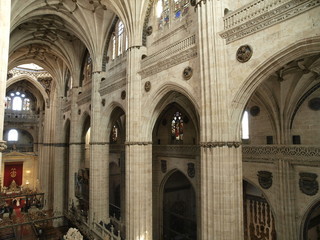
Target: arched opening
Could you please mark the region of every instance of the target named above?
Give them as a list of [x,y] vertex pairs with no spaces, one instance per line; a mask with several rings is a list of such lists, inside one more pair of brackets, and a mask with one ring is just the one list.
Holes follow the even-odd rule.
[[[198,217],[195,212],[195,206],[199,205],[198,199],[194,197],[199,193],[198,191],[200,171],[199,164],[200,153],[198,148],[199,136],[198,118],[194,106],[189,99],[182,94],[177,92],[171,91],[166,94],[158,104],[155,110],[157,118],[153,127],[152,138],[153,145],[152,149],[153,155],[152,171],[153,185],[153,239],[197,239],[199,215]],[[183,201],[190,198],[192,198],[192,207],[187,204],[188,211],[174,214],[174,203],[170,201]],[[178,172],[169,177],[172,180],[166,180],[171,172]],[[177,189],[173,186],[176,180],[177,185]],[[189,189],[184,189],[187,185]],[[183,189],[179,190],[180,186]],[[176,226],[174,221],[177,222]]]
[[121,231],[121,237],[125,238],[125,171],[125,144],[124,146],[125,138],[125,124],[126,120],[124,111],[120,107],[116,107],[113,111],[110,118],[110,123],[108,127],[110,133],[109,138],[110,145],[109,146],[109,215],[111,224],[114,226],[115,231]]
[[244,225],[244,239],[247,240],[263,239],[268,240],[276,240],[276,235],[275,222],[273,214],[270,206],[264,195],[260,189],[256,187],[252,184],[244,180],[243,183],[243,203]]
[[196,200],[195,191],[191,183],[186,176],[179,171],[175,171],[167,180],[164,186],[163,193],[163,208],[162,212],[163,218],[163,233],[162,239],[166,240],[177,239],[193,240],[197,239],[197,231],[196,208]]
[[317,203],[313,205],[313,206],[307,214],[307,216],[303,226],[303,239],[314,240],[315,240],[319,239],[320,235],[320,201],[317,202]]

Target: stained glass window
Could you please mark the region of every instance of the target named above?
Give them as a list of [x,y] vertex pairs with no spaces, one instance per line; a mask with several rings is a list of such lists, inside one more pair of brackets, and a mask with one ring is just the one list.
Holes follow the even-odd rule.
[[30,110],[30,100],[27,98],[26,97],[23,101],[23,110]]
[[170,7],[169,0],[159,0],[157,6],[157,11],[158,23],[158,27],[159,29],[163,29],[165,27],[169,26],[170,14]]
[[124,25],[122,21],[118,21],[112,36],[112,59],[114,59],[124,53],[124,51],[128,49],[128,39],[125,30]]
[[173,117],[172,121],[171,126],[172,139],[175,140],[182,141],[183,139],[183,118],[181,113],[180,112],[176,112]]
[[15,129],[11,129],[8,133],[8,141],[18,141],[18,131]]
[[18,110],[18,111],[22,110],[22,101],[21,97],[17,96],[13,98],[12,110]]
[[117,141],[118,137],[118,129],[114,124],[112,131],[112,141],[115,142]]
[[174,15],[175,19],[177,19],[184,16],[188,13],[189,7],[190,3],[189,5],[189,0],[175,0],[173,1],[174,3]]

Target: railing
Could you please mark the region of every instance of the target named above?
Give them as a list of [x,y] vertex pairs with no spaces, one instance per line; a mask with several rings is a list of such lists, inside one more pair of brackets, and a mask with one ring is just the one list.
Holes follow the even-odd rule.
[[199,145],[153,145],[152,148],[152,152],[156,154],[160,154],[164,155],[173,156],[179,155],[180,156],[199,156],[200,154],[200,149]]
[[113,225],[109,224],[107,224],[101,221],[99,224],[97,223],[94,224],[95,235],[96,234],[103,239],[116,240],[121,240],[120,231],[115,232]]
[[286,3],[292,1],[290,0],[257,0],[246,5],[228,14],[224,17],[224,29],[226,30],[233,27],[237,26],[247,21],[263,14],[277,8],[282,5]]
[[110,216],[118,220],[120,220],[121,216],[121,212],[120,208],[110,203],[109,206],[109,216]]
[[33,152],[34,148],[33,149],[33,144],[18,144],[8,143],[7,145],[7,149],[3,152],[10,152],[14,151],[19,152]]
[[256,146],[243,146],[242,149],[243,159],[244,161],[252,159],[255,160],[270,160],[274,159],[293,160],[300,161],[304,163],[308,162],[310,163],[314,162],[319,164],[320,151],[320,147],[308,145],[258,145]]
[[30,113],[24,112],[15,112],[6,110],[4,120],[7,121],[24,122],[37,122],[39,119],[39,114]]
[[256,0],[236,10],[229,13],[223,18],[224,24],[224,30],[220,33],[221,37],[226,39],[228,43],[247,36],[262,30],[268,27],[284,21],[302,13],[318,6],[320,6],[320,2],[317,0],[301,0],[297,1],[293,0]]
[[147,66],[157,62],[157,61],[162,60],[172,54],[179,52],[192,46],[195,45],[195,41],[196,41],[195,35],[192,35],[178,42],[174,43],[155,53],[147,57],[143,60],[142,61],[141,67],[144,68]]

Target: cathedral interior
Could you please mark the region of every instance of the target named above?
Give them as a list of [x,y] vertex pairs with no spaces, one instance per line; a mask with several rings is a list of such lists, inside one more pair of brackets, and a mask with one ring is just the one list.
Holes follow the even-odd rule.
[[0,0],[0,7],[0,92],[3,102],[0,108],[0,240],[66,239],[116,240],[320,240],[320,0],[68,0]]

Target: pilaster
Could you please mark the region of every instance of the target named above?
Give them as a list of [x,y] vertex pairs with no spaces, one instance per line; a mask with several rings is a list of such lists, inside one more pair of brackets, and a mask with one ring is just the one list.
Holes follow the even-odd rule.
[[127,84],[127,104],[126,127],[126,141],[125,146],[126,156],[125,160],[126,182],[126,202],[125,209],[126,235],[126,239],[137,239],[152,240],[152,142],[147,140],[145,135],[145,130],[143,127],[141,103],[142,95],[141,76],[137,73],[140,69],[140,61],[142,53],[142,47],[137,46],[133,46],[128,49],[127,58],[128,67],[127,68],[128,73]]
[[109,142],[106,141],[107,130],[102,127],[108,125],[106,124],[101,125],[101,121],[108,121],[106,120],[102,120],[101,107],[101,97],[99,93],[99,89],[102,76],[102,72],[93,72],[92,79],[91,109],[91,126],[90,149],[90,176],[89,180],[90,188],[89,215],[91,223],[103,221],[106,223],[109,215],[109,193],[108,195],[109,187]]
[[223,14],[224,10],[222,1],[210,0],[212,1],[198,1],[196,8],[198,19],[199,51],[201,82],[201,113],[200,120],[201,172],[201,220],[200,229],[201,239],[237,240],[243,239],[242,186],[242,162],[240,142],[240,133],[231,132],[230,129],[234,129],[231,124],[235,124],[230,117],[228,91],[229,87],[226,50],[225,41],[217,34],[223,30]]
[[275,223],[276,223],[277,238],[284,240],[299,240],[299,235],[298,230],[296,225],[295,212],[295,200],[293,185],[294,178],[293,174],[292,167],[288,160],[283,160],[279,159],[277,163],[279,183],[279,191],[278,204],[279,208],[277,211]]

